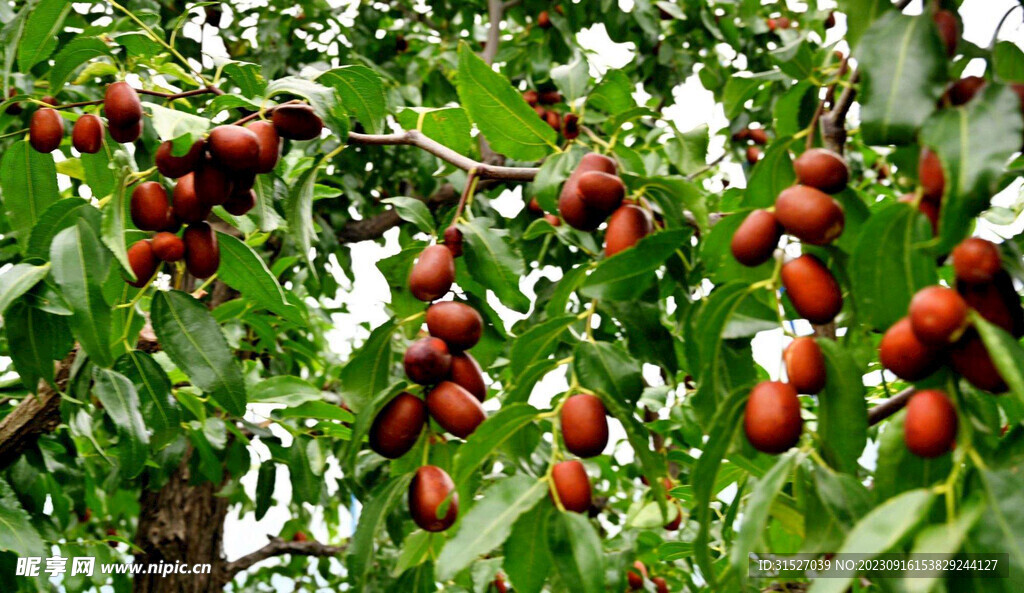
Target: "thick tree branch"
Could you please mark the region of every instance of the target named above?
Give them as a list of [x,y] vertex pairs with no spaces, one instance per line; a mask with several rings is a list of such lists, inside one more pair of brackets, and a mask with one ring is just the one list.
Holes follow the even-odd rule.
[[397,133],[378,135],[362,134],[353,132],[349,134],[348,140],[349,144],[358,145],[404,145],[418,147],[451,164],[466,171],[476,169],[479,177],[483,179],[493,179],[507,181],[523,181],[528,182],[534,179],[539,169],[535,167],[512,167],[498,166],[480,162],[465,156],[447,147],[415,130],[411,130]]
[[342,555],[347,549],[347,545],[339,546],[329,546],[313,540],[301,541],[287,541],[272,536],[269,543],[262,548],[225,565],[224,570],[224,582],[230,582],[237,574],[250,568],[261,561],[274,557],[287,554],[322,557]]
[[[61,399],[60,391],[44,381],[40,381],[37,393],[27,397],[8,415],[0,423],[0,468],[6,468],[17,460],[25,450],[33,446],[41,434],[52,432],[60,423],[61,419],[59,407]],[[59,390],[63,390],[66,386],[74,360],[78,351],[76,347],[56,366],[55,381]]]
[[900,411],[907,403],[911,396],[916,393],[916,389],[911,387],[905,389],[888,399],[871,408],[868,413],[869,423],[872,426],[886,419]]
[[834,104],[830,112],[822,116],[820,120],[823,140],[828,149],[840,154],[844,152],[847,135],[845,127],[846,118],[856,94],[856,84],[859,78],[859,72],[855,71],[851,76],[848,84]]
[[495,58],[498,50],[500,37],[500,25],[504,15],[504,6],[502,0],[488,0],[488,10],[490,22],[486,43],[482,56],[485,62],[489,65],[493,64]]

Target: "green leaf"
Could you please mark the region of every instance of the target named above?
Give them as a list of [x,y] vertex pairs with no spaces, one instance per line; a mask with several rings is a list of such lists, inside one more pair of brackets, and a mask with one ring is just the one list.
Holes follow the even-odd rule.
[[862,229],[857,243],[851,255],[849,267],[851,289],[857,308],[858,318],[877,330],[884,330],[906,315],[910,300],[917,291],[936,282],[934,259],[922,245],[932,236],[929,222],[909,204],[895,203],[874,212]]
[[121,463],[120,472],[126,478],[134,478],[142,471],[148,455],[149,435],[141,414],[138,396],[132,383],[126,376],[112,370],[94,367],[93,377],[95,382],[93,392],[103,405],[104,411],[116,426],[118,437],[118,457]]
[[27,247],[29,232],[46,209],[60,198],[53,155],[36,152],[26,140],[6,146],[0,165],[0,186],[11,232],[19,241],[23,250]]
[[75,70],[82,64],[103,56],[111,56],[110,51],[105,43],[96,37],[77,36],[60,49],[54,57],[54,64],[50,71],[48,76],[51,90],[63,88],[67,81]]
[[465,110],[460,107],[427,108],[421,107],[406,107],[399,110],[396,118],[402,127],[407,130],[417,130],[426,136],[464,155],[470,155],[474,149],[473,139],[471,135],[471,123]]
[[0,478],[0,550],[14,552],[20,557],[45,557],[49,549],[40,536],[33,524],[30,516],[24,509],[19,501],[18,497],[6,480]]
[[262,67],[257,64],[236,61],[225,65],[223,71],[225,76],[237,85],[245,97],[256,97],[264,93],[268,86],[261,73]]
[[693,404],[702,423],[710,420],[722,399],[738,389],[749,387],[756,379],[756,374],[752,372],[752,360],[747,364],[749,356],[744,350],[742,362],[735,359],[733,349],[724,336],[729,321],[752,296],[746,283],[733,282],[715,289],[705,301],[694,321],[692,336],[696,336],[697,360],[690,362],[699,374],[699,392],[694,395]]
[[321,484],[311,469],[310,460],[307,453],[307,443],[312,442],[303,438],[296,438],[292,445],[288,449],[289,455],[287,463],[292,489],[292,503],[299,505],[303,503],[315,504],[319,501]]
[[393,206],[399,217],[406,221],[410,222],[417,226],[420,230],[426,233],[433,234],[435,229],[433,217],[427,205],[421,200],[415,198],[402,196],[382,200],[382,202]]
[[457,86],[460,101],[495,151],[516,160],[527,161],[539,160],[557,150],[556,133],[546,123],[539,119],[517,90],[513,88],[507,79],[493,70],[464,42],[460,42]]
[[384,126],[387,104],[381,76],[369,68],[359,65],[353,65],[332,69],[318,76],[317,81],[334,88],[341,97],[343,107],[357,119],[372,134],[380,133]]
[[769,278],[774,271],[775,260],[771,259],[757,267],[747,267],[737,261],[731,252],[731,243],[733,235],[752,210],[743,209],[723,218],[715,224],[701,242],[700,249],[700,257],[709,278],[717,285],[725,284],[736,280],[751,283]]
[[34,65],[47,58],[57,48],[57,35],[63,27],[64,21],[72,6],[70,0],[39,0],[30,13],[18,49],[18,67],[21,72],[28,73]]
[[201,303],[185,293],[178,291],[158,292],[154,297],[151,309],[151,321],[161,344],[171,359],[190,379],[197,387],[210,394],[217,403],[232,415],[240,416],[245,412],[246,392],[241,370],[220,328],[210,313]]
[[738,535],[732,543],[732,549],[730,553],[730,561],[736,573],[743,574],[748,564],[748,556],[755,548],[768,521],[773,502],[786,482],[799,457],[798,452],[791,452],[782,456],[762,478],[756,483],[743,511],[743,518]]
[[645,237],[632,248],[627,249],[601,261],[583,283],[580,293],[589,298],[618,300],[632,300],[639,296],[655,279],[653,272],[662,266],[667,259],[674,255],[675,251],[688,244],[693,232],[688,229],[674,229],[655,233]]
[[524,514],[513,524],[511,532],[504,546],[504,558],[503,567],[516,592],[523,593],[540,593],[551,569],[551,555],[548,547],[546,525],[553,507],[542,502],[538,504],[530,511]]
[[[187,112],[171,109],[155,103],[146,102],[143,106],[152,112],[151,122],[160,140],[165,141],[171,141],[187,134],[195,138],[201,138],[210,128],[210,120]],[[187,142],[187,147],[191,146],[192,142]]]
[[511,247],[506,230],[494,228],[492,219],[478,217],[467,223],[458,225],[468,245],[464,252],[464,258],[468,269],[474,280],[494,292],[501,302],[513,310],[523,313],[529,310],[530,302],[519,289],[519,279],[525,275],[525,268],[522,260]]
[[280,216],[273,206],[278,199],[278,195],[284,193],[278,191],[280,184],[276,184],[273,175],[257,175],[253,189],[256,194],[256,204],[249,214],[256,222],[261,231],[268,232],[275,230],[282,226],[282,221]]
[[133,167],[129,158],[124,151],[118,150],[114,156],[115,174],[113,197],[102,209],[101,232],[101,238],[103,242],[111,251],[130,280],[136,280],[134,272],[128,259],[125,233],[127,216],[127,210],[129,206],[127,178],[132,172]]
[[846,40],[851,47],[855,47],[863,34],[881,14],[892,8],[892,4],[887,0],[839,0],[840,9],[847,18],[847,29]]
[[872,495],[855,475],[834,472],[826,466],[815,465],[813,472],[814,485],[822,504],[832,518],[846,531],[859,521],[871,508],[873,504]]
[[726,116],[731,119],[736,117],[744,107],[745,103],[752,98],[766,81],[763,77],[741,77],[733,76],[728,79],[723,90],[722,101]]
[[988,322],[975,312],[972,316],[974,325],[981,337],[990,356],[1000,375],[1009,387],[1012,394],[1019,401],[1024,403],[1024,350],[1018,341],[1002,329]]
[[221,261],[218,270],[218,278],[253,302],[297,325],[305,325],[304,321],[298,307],[286,301],[284,292],[277,279],[270,271],[261,257],[249,246],[233,236],[217,232],[221,257]]
[[729,396],[717,410],[707,433],[709,437],[699,458],[690,479],[694,494],[694,505],[693,516],[698,522],[699,528],[694,546],[696,562],[707,581],[714,587],[716,579],[709,548],[709,538],[711,527],[711,505],[716,477],[726,452],[741,422],[740,418],[748,397],[747,390],[737,390]]
[[455,484],[461,489],[474,473],[490,455],[515,436],[518,431],[536,420],[538,413],[537,409],[525,403],[515,403],[503,407],[496,413],[485,420],[480,426],[481,430],[474,431],[467,439],[465,444],[459,448],[454,461],[452,476]]
[[643,380],[639,363],[625,352],[620,346],[605,342],[596,342],[580,341],[575,350],[573,366],[581,386],[620,402],[631,405],[635,404],[643,390]]
[[789,150],[795,139],[789,138],[780,138],[771,144],[766,151],[763,158],[752,168],[742,202],[743,207],[756,208],[767,208],[773,206],[778,195],[781,191],[794,184],[796,179]]
[[121,356],[115,363],[115,370],[131,381],[140,400],[142,413],[147,420],[147,424],[153,431],[153,442],[157,449],[168,443],[180,434],[181,415],[179,406],[172,394],[172,384],[167,375],[157,362],[147,352],[132,350]]
[[1001,81],[1015,83],[1020,83],[1024,82],[1024,52],[1011,41],[1001,41],[993,47],[992,58],[995,74]]
[[92,360],[101,366],[108,367],[112,363],[110,334],[111,322],[111,309],[103,299],[102,286],[109,271],[110,260],[108,253],[104,250],[92,229],[84,220],[79,220],[76,225],[63,230],[54,239],[50,252],[53,276],[72,311],[69,321],[73,333]]
[[831,340],[817,340],[825,357],[826,371],[826,385],[819,400],[818,419],[818,433],[821,438],[823,457],[837,470],[856,475],[858,466],[857,461],[866,445],[868,421],[862,370],[847,348]]
[[[935,559],[950,559],[960,550],[969,532],[987,510],[986,506],[978,502],[967,504],[953,521],[931,525],[921,530],[915,540],[911,555],[940,554],[944,556]],[[933,590],[939,579],[938,575],[920,576],[916,574],[914,578],[905,579],[907,593],[927,593]],[[1013,491],[1006,493],[1012,496],[1019,494],[1019,489],[1014,486]],[[987,528],[985,533],[992,533]],[[1008,549],[1002,546],[998,549]]]
[[[54,376],[54,368],[53,361],[62,358],[71,348],[74,343],[65,319],[27,304],[25,299],[19,299],[4,313],[4,328],[8,345],[12,346],[9,351],[9,355],[26,389],[33,393],[37,391],[40,379],[52,384]],[[0,286],[3,286],[3,276],[0,276]]]
[[617,69],[609,69],[601,81],[588,96],[587,105],[608,113],[621,113],[637,106],[632,94],[634,90],[632,82],[627,74]]
[[981,517],[971,535],[974,551],[1007,553],[1009,557],[1011,579],[1024,573],[1024,515],[1020,507],[1021,487],[1020,466],[997,471],[978,469],[976,479],[985,503]]
[[706,230],[710,227],[707,206],[707,194],[698,184],[678,176],[642,178],[642,185],[646,196],[660,206],[669,227],[674,229],[681,227],[691,228],[692,224],[686,211],[691,215],[700,229]]
[[945,176],[945,189],[939,221],[940,251],[946,252],[962,240],[969,232],[978,213],[988,207],[991,198],[1000,188],[999,182],[1009,157],[1018,150],[1024,126],[1021,117],[1019,99],[1007,86],[988,84],[976,98],[963,107],[941,110],[928,120],[921,134],[921,143],[933,149],[942,163]]
[[[313,225],[313,214],[312,209],[317,175],[323,163],[319,162],[303,172],[295,184],[286,204],[286,219],[294,241],[302,257],[309,261],[312,239],[315,232]],[[314,269],[311,265],[310,272]]]
[[900,493],[916,488],[928,487],[945,479],[948,475],[951,468],[951,455],[943,455],[937,458],[925,459],[912,454],[906,447],[904,439],[904,431],[905,411],[901,411],[884,424],[879,440],[878,460],[875,476],[873,493],[877,500],[885,500]]
[[97,215],[96,220],[99,220],[99,212],[90,206],[86,200],[79,198],[65,198],[57,201],[49,206],[42,214],[31,230],[26,253],[26,257],[48,258],[53,237],[60,231],[74,225],[80,217],[91,216],[81,209],[88,206],[91,211]]
[[601,593],[605,592],[604,556],[601,541],[592,525],[585,515],[569,512],[551,514],[548,519],[548,543],[555,568],[563,583],[572,583],[574,592],[585,593]]
[[540,501],[548,491],[548,482],[520,474],[496,482],[485,489],[481,497],[461,519],[458,531],[446,543],[437,560],[438,576],[443,580],[450,579],[482,554],[486,554],[498,547],[507,539],[516,520]]
[[645,424],[638,420],[634,413],[636,409],[633,403],[614,398],[607,394],[599,392],[600,397],[610,415],[618,420],[622,426],[636,458],[640,462],[643,473],[650,481],[652,494],[655,500],[661,508],[662,514],[667,516],[668,510],[664,488],[660,477],[668,475],[664,456],[652,450],[650,434]]
[[367,575],[372,565],[375,539],[389,512],[404,497],[413,474],[405,474],[386,481],[379,485],[369,496],[360,514],[350,545],[348,559],[348,570],[355,591],[361,591]]
[[585,95],[585,90],[589,80],[589,63],[578,53],[570,63],[551,68],[551,79],[563,96],[566,103],[571,103]]
[[101,150],[96,153],[87,153],[80,155],[85,181],[92,191],[95,197],[100,198],[112,195],[115,185],[115,175],[111,165],[112,160],[111,145],[105,142]]
[[[404,387],[405,383],[398,383],[390,388],[375,394],[372,400],[367,400],[360,410],[356,411],[355,421],[352,426],[349,443],[340,457],[340,462],[345,473],[353,476],[358,456],[363,446],[363,442],[371,427],[373,421],[386,404],[390,402]],[[348,366],[352,365],[351,361]]]
[[276,481],[276,476],[277,464],[270,460],[265,460],[259,466],[256,489],[254,516],[257,521],[261,520],[266,514],[273,502],[273,494]]
[[683,175],[690,175],[705,169],[709,142],[709,129],[706,124],[702,124],[684,133],[674,130],[675,135],[664,144],[665,151],[672,162]]
[[428,560],[434,538],[434,534],[421,529],[417,529],[411,533],[403,540],[398,558],[392,571],[392,576],[396,576],[400,575],[409,569],[420,565],[427,560]]
[[[862,554],[865,560],[869,560],[875,556],[891,549],[908,536],[929,511],[934,495],[930,490],[919,489],[906,492],[883,503],[874,509],[857,524],[847,536],[838,553],[839,554],[855,553]],[[810,593],[842,593],[848,589],[853,581],[853,577],[819,578],[811,584]]]
[[360,412],[369,404],[370,400],[389,385],[392,349],[391,344],[392,335],[399,328],[392,319],[374,330],[364,344],[353,354],[348,363],[342,370],[339,378],[346,402],[354,412]]
[[868,144],[908,144],[913,142],[918,130],[928,117],[942,92],[947,80],[945,50],[930,15],[905,16],[894,10],[881,16],[864,34],[854,53],[857,60],[861,83],[860,95],[863,140]]
[[0,315],[2,315],[13,302],[31,289],[50,272],[51,263],[46,263],[38,266],[25,263],[18,263],[0,274]]
[[265,379],[252,387],[249,393],[249,401],[262,403],[283,404],[290,406],[296,406],[309,401],[320,401],[323,397],[323,392],[301,378],[287,375],[280,375]]
[[510,370],[514,376],[518,376],[536,361],[548,357],[555,350],[567,328],[577,321],[574,314],[552,318],[530,328],[515,339],[512,344],[509,357]]

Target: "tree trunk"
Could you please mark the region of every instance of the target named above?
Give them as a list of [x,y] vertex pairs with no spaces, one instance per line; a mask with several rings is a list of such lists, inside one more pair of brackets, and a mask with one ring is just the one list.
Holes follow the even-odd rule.
[[208,482],[195,486],[189,485],[188,454],[183,461],[164,487],[156,491],[144,489],[140,497],[140,513],[135,543],[142,551],[135,555],[135,563],[147,565],[160,564],[185,565],[190,572],[195,564],[210,564],[212,569],[207,574],[139,574],[134,577],[134,593],[209,593],[222,590],[225,584],[223,541],[224,522],[228,507],[228,499],[215,496],[218,486]]

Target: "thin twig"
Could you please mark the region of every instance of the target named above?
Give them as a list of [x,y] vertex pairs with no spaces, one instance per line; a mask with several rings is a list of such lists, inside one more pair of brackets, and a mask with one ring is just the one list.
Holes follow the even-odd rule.
[[329,546],[313,540],[301,541],[287,541],[275,537],[270,539],[269,543],[262,548],[225,565],[224,572],[225,582],[229,582],[239,573],[266,559],[287,554],[322,557],[341,555],[347,551],[347,545],[339,546]]
[[910,397],[916,393],[916,389],[911,387],[905,389],[888,399],[872,407],[868,413],[869,425],[873,426],[895,414],[905,406]]
[[348,137],[348,143],[354,145],[404,145],[418,147],[451,164],[466,171],[477,170],[478,176],[482,179],[494,179],[506,181],[520,181],[529,182],[535,178],[539,170],[535,167],[511,167],[491,165],[474,160],[459,153],[445,146],[415,130],[409,130],[402,132],[390,134],[374,135],[351,132]]
[[[176,93],[170,93],[141,89],[135,89],[136,93],[158,97],[168,100],[173,100],[207,94],[223,94],[223,91],[215,87],[209,86],[204,88]],[[104,103],[103,99],[70,103],[54,106],[53,109],[62,110],[87,106],[98,105]]]
[[490,23],[485,48],[481,56],[488,65],[492,65],[497,54],[500,38],[500,25],[504,15],[504,8],[502,0],[488,0],[488,10]]
[[462,215],[464,209],[468,200],[472,195],[476,188],[478,177],[478,172],[475,168],[470,170],[466,181],[466,185],[460,197],[452,222],[452,226],[455,226]]

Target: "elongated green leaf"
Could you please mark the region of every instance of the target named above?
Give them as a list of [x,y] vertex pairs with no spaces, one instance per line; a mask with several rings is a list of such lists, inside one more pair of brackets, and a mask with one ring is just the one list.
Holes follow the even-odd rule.
[[15,552],[20,557],[45,557],[48,548],[33,525],[30,516],[24,509],[19,501],[17,496],[6,480],[0,478],[0,550]]
[[292,490],[292,501],[296,504],[306,503],[315,504],[319,501],[321,482],[317,479],[312,470],[307,451],[307,445],[310,441],[304,438],[297,438],[289,449],[288,467]]
[[318,82],[334,88],[341,97],[343,107],[359,121],[371,133],[380,133],[383,127],[387,104],[381,77],[371,69],[360,65],[352,65],[333,69],[323,73],[317,78]]
[[46,209],[60,198],[53,155],[40,153],[31,148],[30,144],[26,140],[14,143],[6,147],[0,165],[0,187],[12,234],[18,238],[23,250],[27,248],[29,232]]
[[862,372],[850,352],[832,340],[818,340],[819,345],[825,357],[826,369],[826,385],[822,395],[819,399],[818,432],[821,437],[823,457],[838,470],[856,475],[857,461],[866,444],[868,421]]
[[855,476],[849,474],[837,473],[826,467],[815,465],[813,473],[814,485],[822,504],[837,524],[847,530],[859,521],[870,509],[873,503],[871,494]]
[[57,40],[56,36],[63,26],[66,17],[71,8],[71,0],[40,0],[33,8],[29,16],[19,45],[18,56],[18,68],[23,72],[28,73],[34,65],[47,58],[53,52],[57,45]]
[[878,460],[874,484],[874,494],[877,500],[883,500],[912,489],[931,486],[946,478],[951,468],[951,455],[944,455],[936,458],[926,459],[913,454],[905,447],[904,432],[905,410],[901,412],[886,422],[879,440]]
[[945,177],[945,190],[939,221],[940,249],[944,252],[952,248],[968,234],[972,226],[974,217],[989,206],[991,196],[998,190],[1005,163],[1019,147],[1024,124],[1021,118],[1019,98],[1006,86],[991,84],[986,86],[973,101],[960,108],[941,110],[928,120],[921,133],[921,143],[933,149],[942,163]]
[[516,311],[526,312],[531,304],[519,289],[519,281],[525,271],[523,262],[512,249],[507,238],[508,231],[493,228],[493,221],[486,218],[476,218],[468,223],[458,225],[468,245],[464,252],[465,263],[474,280],[495,293],[503,304]]
[[458,48],[459,62],[457,85],[460,101],[494,150],[517,160],[528,161],[539,160],[556,150],[556,134],[529,106],[518,91],[512,87],[508,80],[492,69],[463,41]]
[[640,463],[643,471],[643,475],[648,476],[654,498],[661,510],[663,515],[667,515],[668,511],[663,483],[659,477],[667,475],[667,470],[664,457],[653,450],[650,440],[650,433],[646,426],[635,415],[636,406],[631,403],[610,396],[602,392],[598,392],[609,414],[618,420],[622,426],[636,458]]
[[445,545],[437,561],[438,576],[446,581],[467,566],[480,555],[488,553],[502,544],[510,534],[514,522],[524,513],[536,505],[548,490],[547,482],[524,475],[517,475],[496,482],[485,490],[481,499],[461,518],[458,532]]
[[261,257],[250,247],[235,237],[222,233],[218,233],[218,243],[221,254],[221,263],[218,269],[218,278],[242,294],[246,298],[293,323],[299,325],[304,323],[298,308],[287,301],[284,292],[277,279],[270,271]]
[[84,63],[102,56],[110,56],[110,51],[104,42],[95,37],[80,36],[73,39],[61,48],[54,57],[54,64],[49,73],[50,88],[61,89],[75,70]]
[[249,394],[249,401],[254,402],[282,404],[296,406],[308,401],[317,401],[323,399],[323,392],[301,378],[287,375],[280,375],[268,378],[253,386]]
[[1015,83],[1020,83],[1024,82],[1024,52],[1011,41],[999,41],[993,49],[992,58],[995,74],[1001,81]]
[[768,521],[772,504],[799,458],[796,452],[782,456],[765,476],[757,482],[743,512],[743,519],[738,536],[733,542],[730,554],[730,561],[735,571],[742,574],[748,563],[748,554],[755,551],[755,547]]
[[979,315],[973,315],[975,325],[995,366],[1017,400],[1024,403],[1024,351],[1019,342],[1003,330],[985,320]]
[[794,139],[779,139],[772,143],[761,160],[754,166],[742,201],[743,207],[758,208],[765,208],[773,205],[778,194],[784,189],[792,185],[795,181],[789,149]]
[[405,130],[418,130],[428,137],[439,142],[461,154],[470,155],[473,150],[473,139],[471,135],[471,125],[466,111],[460,107],[427,108],[419,107],[401,108],[396,118]]
[[[54,236],[60,231],[75,224],[78,219],[83,216],[89,216],[83,208],[89,204],[81,198],[65,198],[57,201],[45,210],[31,230],[26,255],[30,257],[48,258],[51,244]],[[96,220],[99,220],[98,212],[90,206],[90,210],[96,215]]]
[[4,318],[4,328],[8,344],[13,346],[9,354],[24,386],[31,392],[36,392],[40,380],[44,380],[52,384],[54,376],[54,368],[53,361],[62,358],[74,345],[67,322],[64,318],[47,312],[27,304],[24,299],[18,299],[10,308]]
[[391,575],[396,576],[400,575],[410,568],[418,566],[428,559],[434,537],[433,533],[419,529],[409,534],[403,541],[399,555]]
[[111,322],[111,309],[103,299],[102,285],[109,271],[110,259],[89,225],[83,220],[79,220],[76,225],[63,230],[54,238],[50,253],[53,276],[72,311],[69,321],[73,333],[92,360],[101,366],[108,366],[112,363],[110,334]]
[[1020,506],[1021,496],[1021,479],[1018,467],[995,471],[982,469],[978,471],[977,480],[985,505],[982,515],[971,535],[976,551],[1007,553],[1009,558],[1011,578],[1017,578],[1024,573],[1024,515]]
[[273,501],[273,496],[276,479],[277,464],[270,460],[266,460],[260,464],[257,480],[256,491],[254,515],[257,521],[263,518],[271,506]]
[[353,590],[363,590],[363,584],[371,567],[374,550],[374,541],[388,514],[406,493],[412,474],[404,474],[384,482],[371,493],[359,516],[349,550],[348,561],[349,574],[353,584]]
[[537,409],[524,402],[506,406],[485,420],[476,431],[468,437],[464,446],[460,447],[454,461],[453,480],[457,486],[463,485],[488,456],[515,436],[518,431],[535,420],[538,413]]
[[[977,501],[962,508],[960,513],[953,521],[929,526],[923,529],[915,540],[911,554],[942,554],[948,559],[960,550],[968,533],[981,517],[986,510],[986,506]],[[905,580],[908,593],[926,593],[931,592],[940,578],[936,575],[922,576],[916,575]],[[1020,491],[1014,488],[1012,494],[1016,495]]]
[[621,70],[611,69],[606,72],[601,80],[587,98],[587,104],[608,113],[617,113],[626,111],[637,106],[632,94],[634,90],[633,85],[628,75]]
[[[302,256],[308,260],[312,246],[312,240],[314,233],[312,210],[316,180],[322,162],[319,162],[302,174],[294,185],[286,205],[286,219],[293,238]],[[314,269],[310,267],[310,272]]]
[[[919,489],[906,492],[887,501],[875,508],[856,525],[847,536],[838,553],[842,554],[851,553],[865,554],[867,559],[888,551],[908,535],[928,513],[934,494],[928,490]],[[810,593],[841,593],[847,590],[853,580],[852,577],[816,579],[811,585]]]
[[143,351],[133,350],[121,356],[116,362],[114,368],[132,382],[139,397],[141,409],[149,427],[153,430],[153,442],[157,449],[177,437],[180,431],[181,414],[178,404],[171,392],[172,384],[166,373],[150,355]]
[[634,246],[600,262],[584,282],[580,291],[583,295],[592,298],[619,300],[630,300],[635,298],[655,280],[653,272],[662,266],[664,262],[688,241],[693,233],[688,229],[675,229],[656,233],[644,238]]
[[892,4],[885,0],[839,0],[840,8],[847,17],[847,25],[848,29],[846,39],[851,47],[855,47],[863,34],[884,11],[892,9]]
[[0,274],[0,316],[17,299],[27,292],[49,273],[51,264],[47,263],[39,266],[21,263],[13,266]]
[[772,275],[775,263],[774,258],[756,267],[747,267],[737,261],[731,252],[731,241],[736,231],[745,220],[752,210],[742,210],[722,219],[713,226],[709,233],[701,240],[700,255],[709,278],[718,285],[723,285],[733,281],[740,281],[751,283],[767,279]]
[[693,404],[703,424],[710,421],[722,399],[737,389],[751,385],[756,379],[752,363],[746,363],[751,357],[748,349],[738,352],[723,337],[726,326],[750,295],[747,284],[735,282],[717,288],[705,302],[695,320],[693,334],[696,338],[698,358],[690,363],[698,370],[700,379],[698,392],[694,395]]
[[876,20],[864,34],[854,53],[858,61],[861,84],[860,95],[863,140],[869,144],[907,144],[913,142],[918,130],[927,118],[940,95],[947,79],[945,51],[930,15],[905,16],[895,11],[889,11]]
[[664,176],[643,178],[642,186],[646,196],[660,207],[665,219],[667,227],[672,230],[683,228],[689,231],[692,227],[690,220],[696,221],[698,228],[706,231],[709,227],[709,215],[707,207],[708,195],[700,185],[680,176]]
[[885,330],[905,315],[911,298],[920,289],[936,282],[934,259],[921,245],[931,237],[929,222],[909,204],[897,203],[888,206],[874,213],[863,228],[850,260],[851,289],[857,306],[858,317],[878,330]]
[[341,370],[340,380],[345,400],[354,412],[359,412],[369,404],[370,400],[390,384],[390,371],[392,351],[391,340],[394,333],[398,328],[394,321],[390,320],[373,331],[368,339],[350,359],[348,364]]
[[435,229],[433,217],[429,209],[423,201],[415,198],[402,196],[383,200],[381,202],[391,204],[402,219],[414,224],[421,230],[427,233],[433,233]]
[[142,470],[148,455],[149,434],[141,414],[138,396],[132,383],[126,376],[112,370],[94,367],[94,393],[103,405],[104,410],[116,426],[119,440],[118,447],[118,457],[121,463],[121,473],[126,478],[132,478],[138,475]]
[[152,324],[161,344],[174,363],[186,374],[197,387],[210,394],[217,403],[232,415],[243,415],[246,404],[246,392],[240,368],[219,326],[205,307],[189,295],[179,291],[159,292],[153,299],[151,310]]
[[639,363],[627,354],[621,347],[605,342],[591,342],[583,341],[576,346],[573,365],[580,383],[584,387],[630,406],[635,404],[643,390],[643,381]]
[[541,502],[518,519],[512,527],[512,531],[504,545],[504,560],[503,567],[515,590],[521,593],[540,593],[551,567],[551,555],[548,547],[546,525],[553,508],[550,504]]
[[513,374],[518,376],[536,361],[547,357],[553,352],[567,328],[577,320],[572,314],[553,318],[532,327],[521,335],[513,342],[510,354],[510,368]]
[[573,590],[582,593],[601,593],[605,591],[604,554],[599,537],[588,519],[577,513],[568,512],[551,514],[548,519],[548,541],[554,566],[564,583],[573,583]]
[[133,166],[125,151],[118,150],[115,154],[113,163],[115,170],[112,199],[102,208],[101,235],[102,241],[112,252],[126,274],[131,280],[135,280],[135,274],[128,260],[125,230],[129,206],[127,178],[133,171]]

